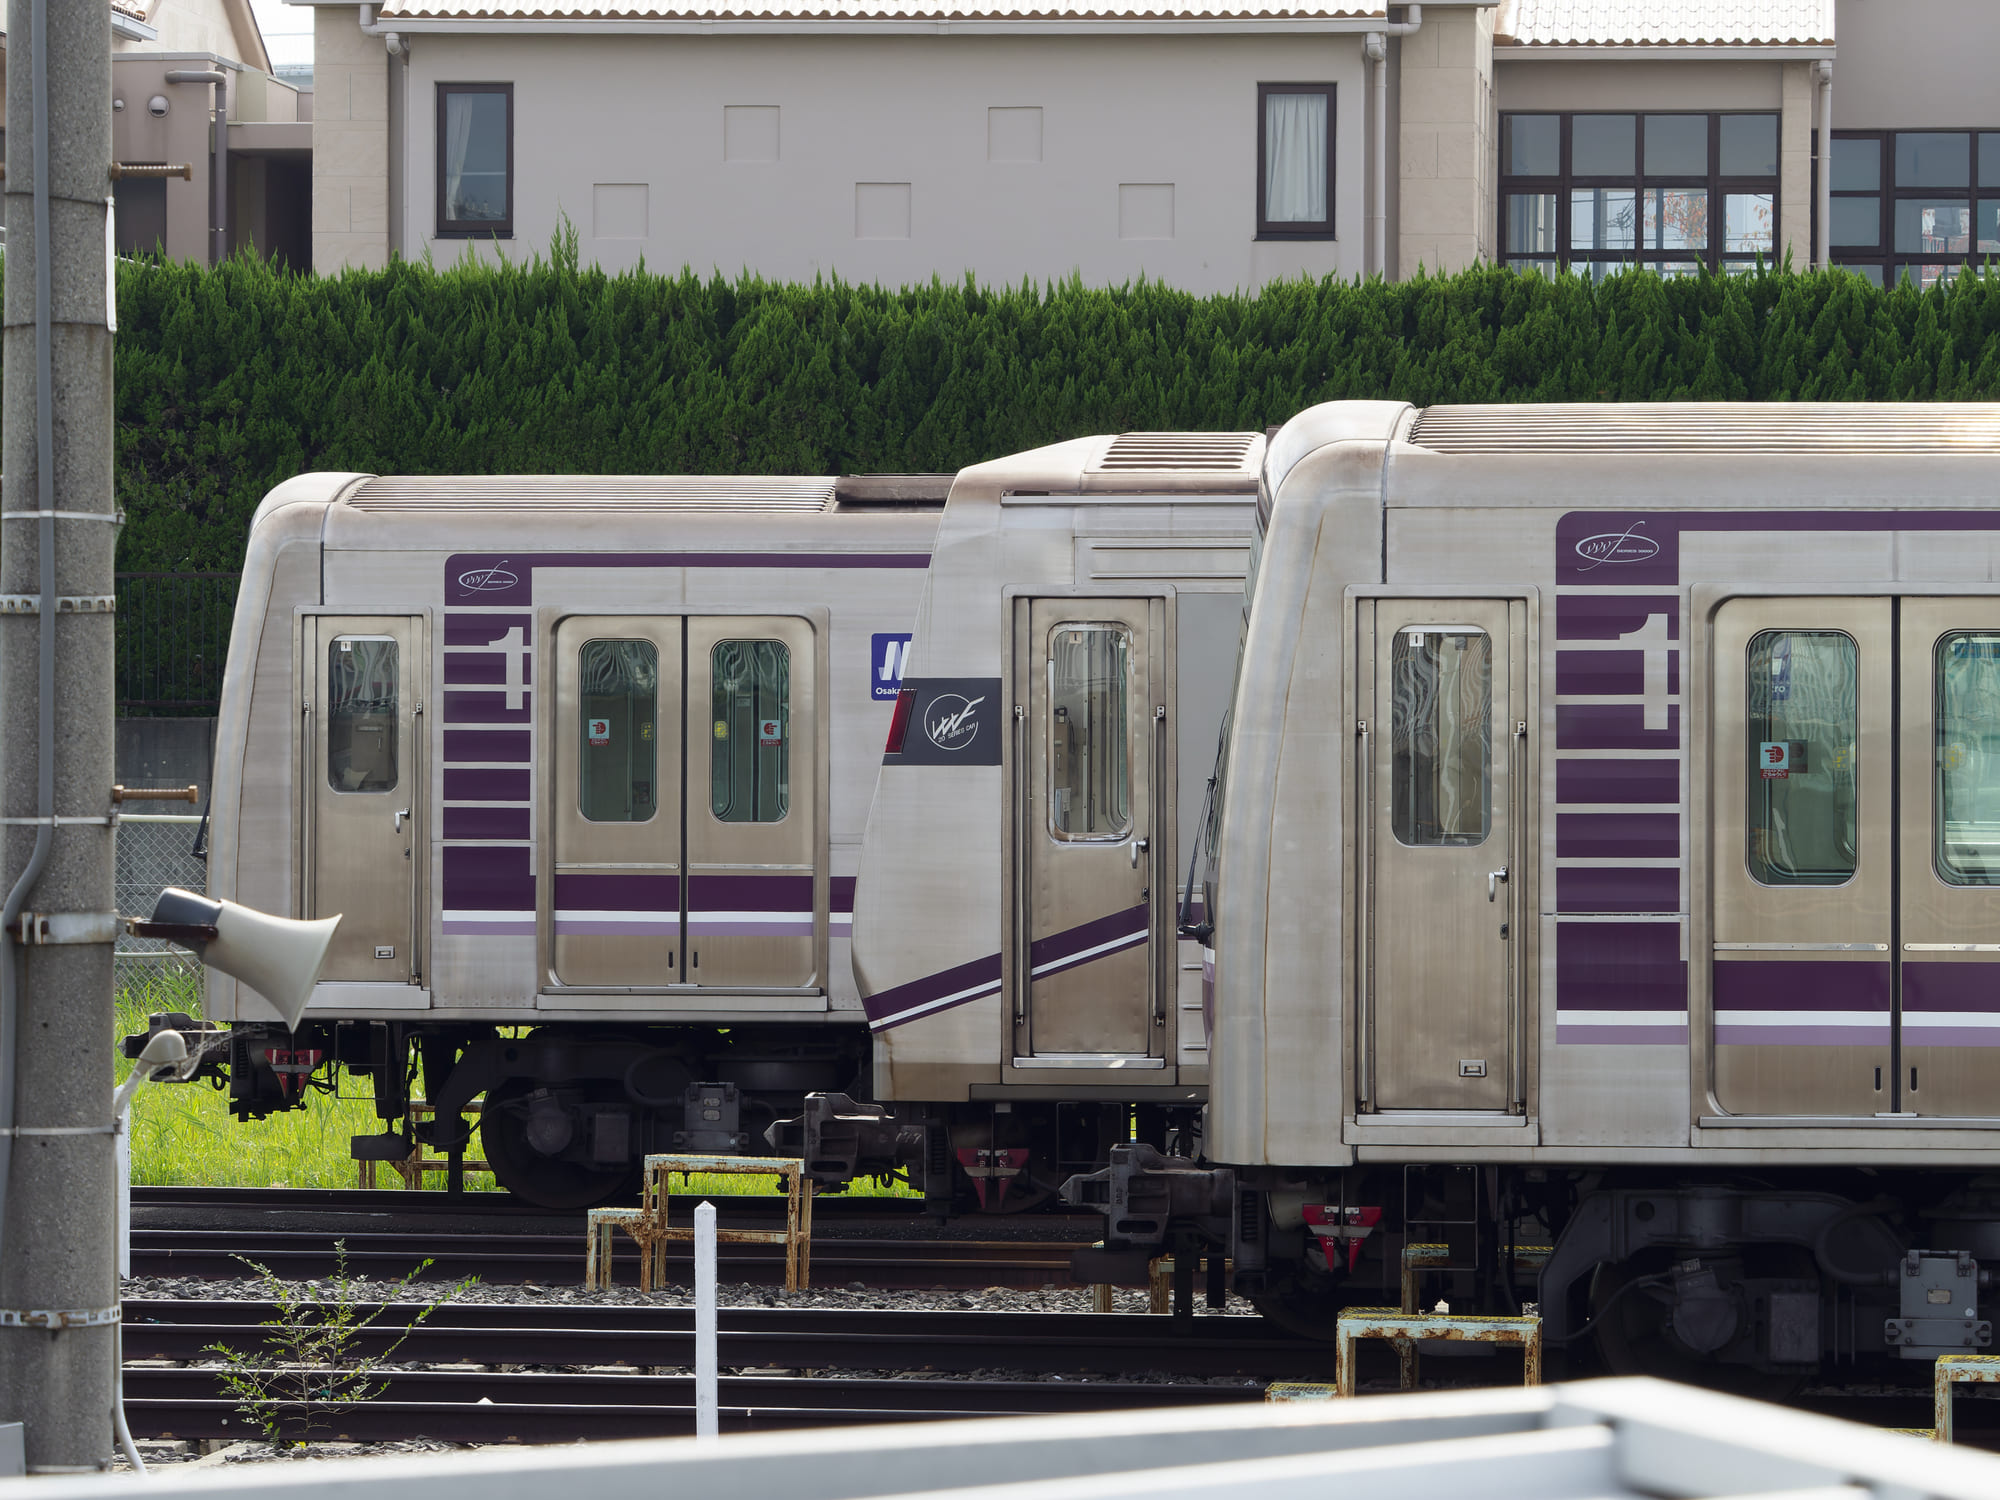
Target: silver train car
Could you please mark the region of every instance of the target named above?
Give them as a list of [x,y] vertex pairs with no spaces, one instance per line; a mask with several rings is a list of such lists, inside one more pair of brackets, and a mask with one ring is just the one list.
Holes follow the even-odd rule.
[[[947,726],[946,680],[991,679],[1009,624],[1003,597],[1115,580],[1142,601],[1136,659],[1170,669],[1172,619],[1147,637],[1143,612],[1183,585],[1228,607],[1196,622],[1228,641],[1202,685],[1210,744],[1225,700],[1263,436],[1187,440],[1138,436],[1077,442],[970,470],[949,486],[801,478],[402,478],[312,473],[273,490],[253,520],[222,696],[208,843],[209,892],[282,915],[344,917],[302,1027],[290,1034],[260,995],[212,972],[204,1003],[217,1038],[204,1071],[225,1077],[239,1119],[307,1106],[343,1072],[372,1086],[381,1132],[354,1138],[359,1159],[407,1157],[413,1096],[430,1109],[415,1137],[460,1161],[473,1140],[508,1190],[547,1207],[577,1207],[629,1192],[647,1151],[765,1152],[767,1136],[811,1147],[822,1182],[914,1168],[933,1200],[1019,1206],[950,1143],[973,1109],[962,1081],[1000,1068],[998,1036],[936,1043],[944,1018],[899,1029],[874,992],[985,923],[973,946],[997,943],[997,916],[932,898],[986,888],[965,868],[996,856],[997,808],[967,837],[956,805],[926,815],[934,841],[913,858],[860,939],[854,892],[878,776],[919,776],[929,793],[962,799],[961,766],[992,780],[1000,701],[972,690]],[[1153,935],[1172,948],[1171,825],[1148,814]],[[1095,1094],[1086,1131],[1107,1140],[1150,1086],[1200,1081],[1174,1057],[1133,1095]],[[1183,506],[1188,464],[1227,504]],[[1092,492],[1085,504],[1019,503],[1064,488]],[[1140,792],[1173,797],[1171,757]],[[912,726],[884,771],[884,741],[914,711]],[[918,1037],[943,1071],[912,1070]],[[1133,739],[1153,747],[1160,731],[1134,718]],[[1140,694],[1176,706],[1164,679]]]
[[1405,1243],[1448,1243],[1451,1270],[1433,1273],[1457,1310],[1538,1305],[1552,1347],[1595,1350],[1613,1367],[1771,1389],[1831,1363],[1987,1347],[1990,1268],[2000,1257],[2000,428],[2000,406],[1725,405],[1436,407],[1341,402],[1305,411],[1271,439],[1260,480],[1256,548],[1209,875],[1214,983],[1209,1099],[1199,1153],[1117,1146],[1108,1169],[1071,1180],[1065,1195],[1110,1215],[1095,1278],[1128,1272],[1167,1245],[1229,1258],[1237,1286],[1289,1321],[1330,1333],[1333,1306],[1394,1301]]

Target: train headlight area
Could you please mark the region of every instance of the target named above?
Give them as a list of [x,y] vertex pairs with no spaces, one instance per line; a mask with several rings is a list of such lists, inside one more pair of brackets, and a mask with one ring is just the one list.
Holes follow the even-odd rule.
[[972,466],[892,505],[851,480],[301,476],[272,494],[254,525],[223,695],[209,894],[305,921],[343,916],[295,1029],[251,985],[210,977],[233,1109],[246,1120],[309,1104],[336,1069],[370,1082],[382,1128],[358,1152],[480,1146],[506,1188],[572,1208],[619,1196],[649,1150],[784,1150],[830,1191],[860,1175],[906,1180],[938,1214],[1084,1206],[1107,1216],[1092,1279],[1123,1280],[1166,1253],[1297,1327],[1325,1331],[1342,1302],[1396,1302],[1409,1245],[1447,1246],[1416,1270],[1426,1298],[1499,1315],[1536,1302],[1554,1355],[1769,1390],[1833,1365],[1987,1347],[1985,1267],[2000,1259],[2000,673],[1999,406],[1722,405],[1433,407],[1358,401],[1312,407],[1270,434],[1122,433]]

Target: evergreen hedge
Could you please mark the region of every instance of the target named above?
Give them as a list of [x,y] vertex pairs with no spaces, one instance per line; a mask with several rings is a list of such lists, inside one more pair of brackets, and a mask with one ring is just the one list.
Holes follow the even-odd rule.
[[1106,290],[1070,283],[1002,289],[943,282],[903,289],[582,268],[572,233],[524,265],[395,263],[383,270],[317,278],[244,257],[214,270],[153,262],[121,266],[116,351],[121,569],[236,569],[254,506],[278,481],[311,468],[406,474],[504,472],[811,473],[940,471],[1078,435],[1125,430],[1261,430],[1320,400],[1393,397],[1415,402],[1736,399],[1968,400],[2000,393],[2000,279],[1963,275],[1947,289],[1875,288],[1851,273],[1546,279],[1490,268],[1393,284],[1295,280],[1246,296],[1196,296],[1149,282]]

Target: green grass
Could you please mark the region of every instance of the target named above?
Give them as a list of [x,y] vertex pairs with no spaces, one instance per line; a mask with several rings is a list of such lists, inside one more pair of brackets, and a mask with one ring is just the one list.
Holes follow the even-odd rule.
[[[303,1109],[283,1111],[256,1122],[240,1123],[229,1114],[227,1091],[202,1083],[142,1086],[134,1100],[131,1129],[132,1177],[134,1184],[314,1188],[357,1187],[357,1165],[349,1156],[349,1137],[381,1131],[365,1082],[341,1076],[343,1089],[359,1084],[359,1096],[338,1098],[314,1090]],[[198,988],[184,976],[174,975],[120,989],[117,999],[118,1035],[144,1030],[148,1013],[174,1009],[200,1016]],[[778,1178],[698,1173],[673,1184],[674,1195],[738,1196],[776,1193]],[[886,1188],[869,1179],[848,1188],[849,1196],[920,1197],[900,1181]],[[468,1191],[495,1191],[492,1178],[484,1172],[467,1172]],[[377,1185],[397,1188],[402,1180],[392,1167],[377,1166]],[[116,1075],[122,1081],[131,1064],[119,1060]],[[433,1187],[443,1187],[441,1172],[428,1178]]]

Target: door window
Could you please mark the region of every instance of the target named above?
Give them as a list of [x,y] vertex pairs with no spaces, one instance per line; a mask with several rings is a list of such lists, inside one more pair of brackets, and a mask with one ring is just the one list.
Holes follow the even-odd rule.
[[713,736],[711,750],[711,809],[718,821],[737,823],[774,823],[785,819],[789,809],[789,716],[790,650],[784,643],[766,640],[719,641],[711,651]]
[[657,811],[657,750],[658,650],[653,642],[640,640],[592,640],[579,649],[579,810],[585,819],[597,822],[644,823]]
[[1051,835],[1061,841],[1122,839],[1130,830],[1130,774],[1126,710],[1132,638],[1125,626],[1064,624],[1052,634],[1050,658],[1050,752],[1048,758],[1048,824]]
[[1936,792],[1936,868],[1941,878],[1952,885],[2000,885],[2000,633],[1957,632],[1940,637],[1935,649]]
[[1773,630],[1754,635],[1748,647],[1748,861],[1753,879],[1770,886],[1820,886],[1844,884],[1857,868],[1857,649],[1853,638],[1841,632]]
[[1391,770],[1393,787],[1392,832],[1406,846],[1475,846],[1485,841],[1491,826],[1491,641],[1485,632],[1450,628],[1408,628],[1396,632],[1392,648]]
[[339,636],[329,644],[327,703],[327,775],[332,790],[345,793],[379,793],[394,789],[398,782],[399,726],[398,644],[394,638],[379,636]]

